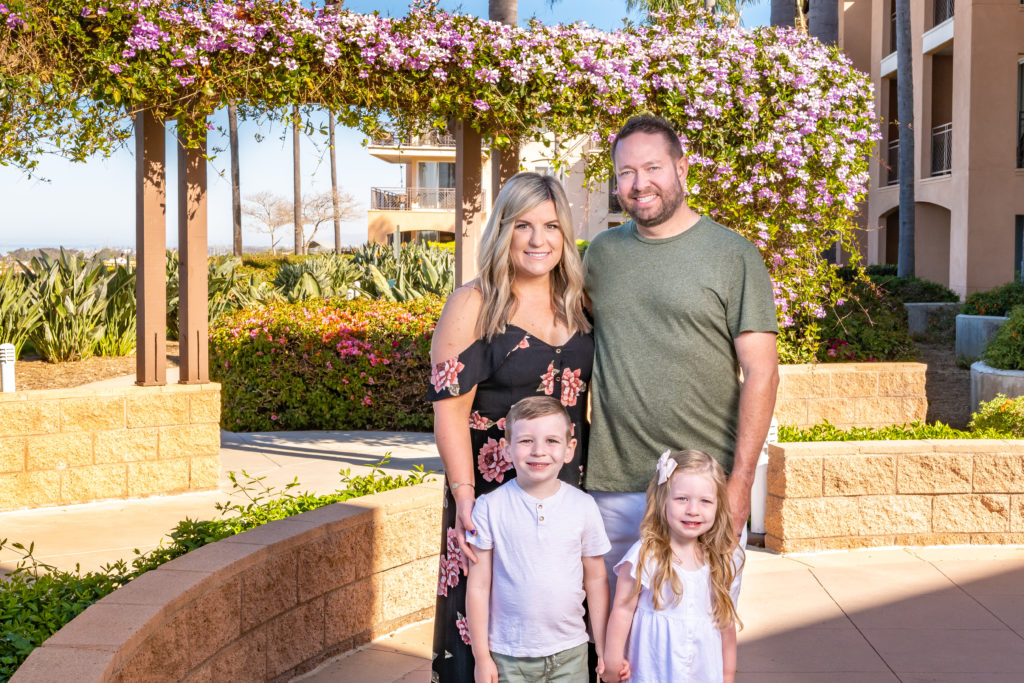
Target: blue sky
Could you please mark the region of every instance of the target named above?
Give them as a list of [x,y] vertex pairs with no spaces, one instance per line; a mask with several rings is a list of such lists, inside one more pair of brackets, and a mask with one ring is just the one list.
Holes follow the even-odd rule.
[[[109,158],[93,158],[84,163],[71,163],[55,157],[43,158],[38,169],[39,178],[27,179],[21,172],[0,165],[0,253],[19,248],[68,246],[73,248],[130,247],[134,245],[135,215],[133,143]],[[280,126],[259,130],[255,124],[240,124],[240,179],[243,196],[265,190],[290,198],[292,193],[291,139]],[[362,204],[362,216],[341,226],[343,243],[362,244],[366,235],[366,212],[371,186],[396,187],[402,184],[401,167],[372,158],[362,145],[364,137],[359,131],[337,128],[339,184]],[[582,21],[608,31],[619,26],[627,13],[625,0],[561,0],[551,8],[547,0],[519,0],[519,19],[522,24],[534,15],[546,24]],[[208,170],[208,244],[227,247],[231,244],[231,194],[227,151],[216,155]],[[317,134],[302,139],[302,192],[323,192],[330,188],[330,166],[325,141]],[[168,246],[176,247],[176,162],[173,144],[168,138]],[[407,1],[345,0],[347,10],[402,16],[407,12]],[[440,1],[441,8],[486,17],[487,0]],[[749,27],[768,23],[769,4],[763,1],[744,10],[743,23]],[[246,228],[243,216],[243,244],[269,246],[269,238]],[[227,139],[213,134],[209,145],[227,149]],[[316,238],[323,243],[333,243],[327,225]],[[213,122],[226,130],[226,112],[217,112]],[[261,132],[263,139],[257,143],[256,134]],[[290,234],[285,238],[290,249]]]

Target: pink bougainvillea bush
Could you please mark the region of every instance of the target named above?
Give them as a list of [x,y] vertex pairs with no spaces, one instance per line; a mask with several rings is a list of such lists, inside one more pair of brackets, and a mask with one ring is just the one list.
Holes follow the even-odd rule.
[[432,427],[432,411],[424,399],[429,384],[429,348],[431,335],[443,302],[439,297],[429,296],[403,304],[362,299],[350,301],[334,300],[300,304],[276,304],[248,309],[219,318],[210,332],[210,362],[212,379],[222,383],[222,427],[234,431],[325,429],[428,430]]
[[[820,321],[844,293],[842,284],[821,255],[837,241],[849,247],[855,230],[850,220],[865,192],[871,148],[878,135],[869,80],[837,51],[792,30],[730,27],[703,13],[653,15],[651,22],[607,33],[585,25],[509,27],[470,16],[441,12],[433,2],[414,2],[405,18],[393,18],[306,7],[297,2],[253,0],[232,3],[207,0],[2,0],[0,22],[0,86],[10,97],[0,100],[0,157],[31,156],[33,137],[15,133],[16,112],[48,112],[27,129],[44,133],[63,124],[63,146],[124,135],[127,127],[111,125],[111,116],[147,109],[177,121],[179,132],[193,144],[205,133],[207,116],[230,100],[268,116],[283,116],[293,102],[331,108],[342,122],[376,135],[384,127],[400,137],[461,119],[481,131],[494,146],[530,138],[545,139],[554,147],[586,145],[589,179],[605,178],[610,164],[604,150],[628,115],[650,110],[675,122],[691,162],[688,186],[691,204],[757,243],[772,274],[786,360],[812,360],[820,345]],[[556,132],[556,143],[544,137],[545,131]]]

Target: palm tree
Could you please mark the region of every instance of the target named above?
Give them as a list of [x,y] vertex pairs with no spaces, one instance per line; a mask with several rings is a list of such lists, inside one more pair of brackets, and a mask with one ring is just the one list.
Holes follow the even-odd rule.
[[774,27],[794,27],[796,20],[797,4],[798,0],[771,0],[770,15],[770,24]]
[[899,136],[898,156],[899,176],[899,239],[897,269],[898,277],[912,277],[915,273],[915,258],[914,241],[915,237],[914,136],[912,125],[914,119],[912,58],[910,24],[910,0],[896,0],[897,66],[897,112]]
[[237,110],[236,101],[230,101],[228,107],[230,160],[231,166],[232,201],[233,247],[233,253],[236,257],[242,255],[241,197],[240,192],[239,169],[239,148]]
[[331,192],[333,208],[333,219],[334,231],[335,253],[341,254],[340,219],[338,200],[337,164],[336,155],[335,132],[335,118],[332,110],[328,110],[329,144],[330,149],[331,175]]
[[488,0],[488,16],[489,20],[505,24],[514,26],[518,24],[517,13],[517,0]]
[[293,105],[292,117],[293,121],[293,203],[294,229],[294,253],[298,255],[303,253],[303,242],[302,204],[300,174],[300,117],[298,105]]
[[839,0],[811,0],[808,18],[808,33],[823,43],[829,45],[838,45],[838,6]]
[[702,8],[708,11],[714,11],[722,14],[726,14],[738,19],[740,10],[744,4],[748,4],[752,0],[627,0],[627,9],[631,11],[635,9],[640,9],[650,12],[673,12],[683,9],[689,9]]

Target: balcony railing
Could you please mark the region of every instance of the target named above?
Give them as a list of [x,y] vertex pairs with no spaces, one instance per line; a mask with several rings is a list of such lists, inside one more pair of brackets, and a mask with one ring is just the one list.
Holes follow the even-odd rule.
[[432,210],[455,211],[455,188],[382,188],[372,187],[371,192],[371,210]]
[[933,26],[936,26],[953,17],[954,13],[954,0],[934,0],[933,9]]
[[403,140],[389,134],[381,137],[374,137],[371,141],[371,146],[396,147],[449,147],[454,148],[456,144],[455,136],[434,131],[424,134],[410,137]]
[[888,147],[887,162],[887,185],[893,185],[899,183],[899,139],[890,140]]
[[936,176],[945,175],[951,173],[951,159],[952,125],[950,122],[933,127],[932,132],[931,159],[931,175]]
[[890,25],[890,53],[896,52],[897,48],[897,29],[896,12],[894,11],[891,16]]
[[[1017,168],[1024,168],[1024,111],[1018,111],[1018,130],[1016,155],[1017,163]],[[1024,4],[1024,0],[1022,0],[1022,4]]]

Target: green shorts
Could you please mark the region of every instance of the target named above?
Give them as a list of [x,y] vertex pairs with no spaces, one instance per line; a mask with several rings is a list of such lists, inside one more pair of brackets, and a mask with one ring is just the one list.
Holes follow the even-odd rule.
[[588,661],[588,643],[583,644],[545,657],[515,657],[491,652],[497,669],[500,683],[585,683],[589,682]]

